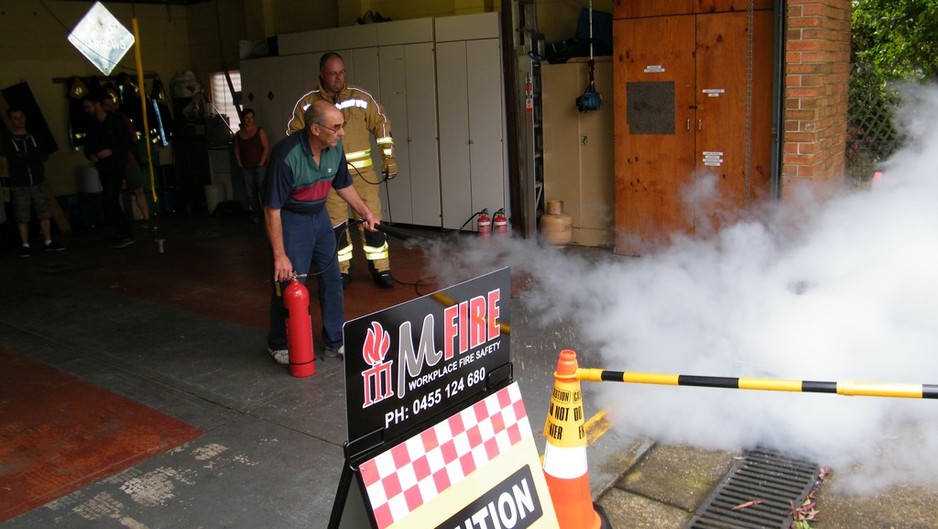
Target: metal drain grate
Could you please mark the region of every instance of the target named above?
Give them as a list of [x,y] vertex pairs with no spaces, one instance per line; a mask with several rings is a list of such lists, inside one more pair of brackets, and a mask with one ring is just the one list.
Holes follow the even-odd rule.
[[[684,529],[788,529],[792,523],[791,502],[799,507],[818,480],[818,466],[808,461],[792,458],[770,450],[757,449],[746,452],[744,458],[737,462],[711,496],[698,509],[695,516]],[[751,501],[760,502],[743,508],[732,509]]]

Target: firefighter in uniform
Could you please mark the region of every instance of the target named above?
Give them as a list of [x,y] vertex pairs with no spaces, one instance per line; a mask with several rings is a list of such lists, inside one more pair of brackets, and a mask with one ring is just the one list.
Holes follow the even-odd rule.
[[[386,179],[394,178],[397,173],[390,128],[390,121],[381,106],[371,94],[366,90],[346,84],[344,61],[339,54],[330,51],[320,58],[319,88],[308,93],[296,102],[292,119],[288,122],[287,135],[303,130],[308,125],[304,123],[304,108],[318,100],[325,100],[336,105],[342,112],[345,120],[345,135],[343,140],[354,187],[378,221],[382,220],[381,203],[378,184],[381,180],[374,169],[371,153],[370,135],[374,136],[383,159],[382,174]],[[347,286],[351,281],[350,268],[353,250],[349,227],[348,204],[331,190],[326,203],[337,241],[337,254],[343,286]],[[379,231],[366,231],[359,226],[365,256],[376,284],[383,288],[391,288],[396,283],[390,273],[389,250],[386,235]]]

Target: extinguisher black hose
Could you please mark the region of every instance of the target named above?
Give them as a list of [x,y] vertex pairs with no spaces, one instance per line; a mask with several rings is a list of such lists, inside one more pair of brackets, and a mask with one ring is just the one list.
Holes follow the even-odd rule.
[[456,231],[461,231],[472,221],[476,218],[483,214],[483,210],[478,212],[474,213],[470,218],[466,220],[462,226]]
[[[383,223],[379,223],[374,226],[377,230],[403,241],[408,241],[414,239],[428,239],[429,237],[395,227]],[[350,219],[350,223],[361,223],[361,219]]]
[[366,183],[370,185],[379,185],[391,179],[389,171],[381,171],[382,178],[376,182],[373,182],[364,177],[357,167],[354,166],[351,162],[347,162],[348,167],[352,170]]
[[315,277],[320,275],[333,266],[336,261],[337,257],[337,253],[334,253],[331,260],[327,265],[317,272],[313,273],[309,273],[299,274],[294,270],[293,278],[304,278]]
[[[403,241],[407,241],[413,239],[429,239],[430,237],[385,224],[386,223],[379,223],[374,226],[377,230]],[[470,222],[483,213],[482,211],[473,214],[457,231],[462,231]],[[363,222],[359,219],[349,219],[349,222],[353,224]]]

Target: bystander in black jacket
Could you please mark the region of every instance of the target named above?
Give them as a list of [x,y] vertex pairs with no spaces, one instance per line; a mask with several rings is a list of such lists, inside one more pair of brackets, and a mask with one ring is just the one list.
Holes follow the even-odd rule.
[[38,138],[30,133],[25,135],[12,135],[3,141],[4,151],[8,161],[9,169],[10,187],[27,187],[42,184],[45,180],[45,170],[44,163],[48,158],[48,153]]

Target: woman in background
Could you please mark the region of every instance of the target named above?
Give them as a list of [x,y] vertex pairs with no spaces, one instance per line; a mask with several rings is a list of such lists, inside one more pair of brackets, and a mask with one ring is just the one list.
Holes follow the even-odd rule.
[[255,112],[247,107],[242,113],[242,124],[235,141],[234,152],[237,165],[241,170],[247,192],[250,211],[253,223],[258,224],[260,220],[261,205],[260,196],[266,166],[269,153],[269,144],[266,132],[255,124]]

